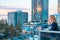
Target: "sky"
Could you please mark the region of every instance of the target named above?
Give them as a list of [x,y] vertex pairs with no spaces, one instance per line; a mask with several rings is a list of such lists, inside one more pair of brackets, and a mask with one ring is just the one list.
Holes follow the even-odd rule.
[[[15,8],[20,8],[31,9],[31,0],[0,0],[0,9],[1,11],[5,11],[3,10],[5,9],[1,9],[1,5],[3,7]],[[5,10],[6,11],[6,8]],[[8,10],[7,9],[7,11],[8,11]],[[10,10],[9,9],[9,11],[10,11]],[[3,13],[2,12],[2,14],[3,14]]]
[[[3,7],[7,6],[9,8],[21,8],[30,9],[28,11],[29,15],[28,19],[29,18],[30,21],[31,19],[31,0],[0,0],[0,15],[4,15],[7,15],[8,12],[14,11],[16,10],[6,9],[1,9],[1,5]],[[49,13],[48,11],[49,15],[51,15],[57,13],[58,6],[57,3],[58,5],[58,0],[49,0]],[[6,18],[8,17],[6,16],[1,17],[2,16],[0,16],[0,20],[1,19],[5,17]],[[26,11],[26,10],[25,9],[25,11]]]
[[31,4],[31,0],[0,0],[0,5],[3,6],[8,6],[16,8],[25,8],[30,9],[31,7],[30,8]]
[[58,0],[49,0],[49,15],[57,14],[58,12]]
[[[25,11],[29,13],[29,15],[31,15],[30,11],[31,11],[31,0],[0,0],[0,15],[7,15],[7,13],[12,11],[17,11],[13,9],[11,10],[11,9],[1,9],[1,5],[2,7],[8,7],[8,8],[23,8],[23,9],[26,9],[26,10],[22,10]],[[1,19],[5,17],[6,20],[7,16],[0,16],[0,19]],[[31,19],[31,16],[27,17]],[[27,10],[27,9],[29,9]]]

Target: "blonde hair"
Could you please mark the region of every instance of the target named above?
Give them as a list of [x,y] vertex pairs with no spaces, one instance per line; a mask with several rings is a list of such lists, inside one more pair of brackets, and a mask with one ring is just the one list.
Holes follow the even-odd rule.
[[50,15],[51,20],[54,22],[56,22],[56,19],[54,15]]

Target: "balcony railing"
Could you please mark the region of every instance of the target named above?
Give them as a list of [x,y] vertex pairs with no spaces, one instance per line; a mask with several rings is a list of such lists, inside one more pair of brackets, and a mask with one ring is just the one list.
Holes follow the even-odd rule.
[[40,30],[39,33],[39,37],[40,35],[39,40],[60,40],[59,37],[60,39],[60,31],[54,31],[44,30]]

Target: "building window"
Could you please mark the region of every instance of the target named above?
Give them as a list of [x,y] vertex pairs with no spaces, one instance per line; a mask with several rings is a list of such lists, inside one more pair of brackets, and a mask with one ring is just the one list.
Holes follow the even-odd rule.
[[42,11],[42,7],[41,6],[37,6],[37,12],[41,12]]
[[60,5],[58,8],[58,12],[60,12]]

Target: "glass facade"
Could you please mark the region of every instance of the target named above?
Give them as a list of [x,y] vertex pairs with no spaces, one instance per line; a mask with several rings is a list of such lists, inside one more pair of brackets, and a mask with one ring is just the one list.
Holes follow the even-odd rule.
[[43,0],[42,3],[42,21],[44,21],[44,22],[48,20],[48,0]]
[[58,0],[58,13],[60,13],[60,0]]
[[9,12],[8,15],[8,24],[11,25],[12,23],[15,28],[18,24],[18,22],[20,22],[20,26],[24,25],[23,24],[28,22],[28,14],[29,13],[20,11],[18,12]]
[[23,24],[28,22],[28,14],[29,13],[25,12],[19,11],[21,12],[17,12],[17,23],[19,21],[20,22],[20,26],[24,25]]
[[8,15],[8,24],[11,25],[12,24],[14,26],[18,26],[16,24],[17,20],[16,19],[17,15],[16,14],[18,13],[14,12],[9,12]]
[[35,21],[33,20],[38,21],[47,21],[48,17],[48,0],[32,0],[32,20]]

